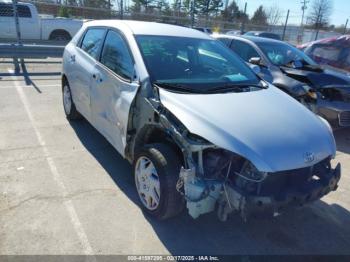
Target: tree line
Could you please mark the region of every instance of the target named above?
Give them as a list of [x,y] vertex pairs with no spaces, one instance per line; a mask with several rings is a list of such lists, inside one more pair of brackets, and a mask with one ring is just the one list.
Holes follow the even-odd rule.
[[[123,11],[131,13],[145,13],[157,15],[172,16],[193,16],[197,18],[214,19],[219,19],[227,22],[236,23],[247,23],[264,26],[269,25],[282,25],[285,21],[286,11],[279,7],[277,3],[269,7],[261,5],[255,10],[251,16],[245,13],[235,0],[159,0],[127,0],[123,0]],[[309,12],[307,16],[306,25],[310,27],[324,28],[329,26],[330,19],[332,12],[333,0],[313,0],[309,8]],[[109,9],[118,11],[121,7],[121,0],[57,0],[62,4],[73,6]],[[69,16],[69,10],[62,5],[60,16]]]

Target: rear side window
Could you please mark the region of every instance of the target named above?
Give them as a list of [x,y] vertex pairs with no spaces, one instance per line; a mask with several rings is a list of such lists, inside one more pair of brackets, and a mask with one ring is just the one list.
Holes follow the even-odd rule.
[[[11,4],[0,3],[0,17],[12,17],[14,16],[13,5]],[[31,12],[29,7],[24,5],[17,5],[17,8],[18,16],[22,18],[30,18],[32,17]]]
[[248,44],[238,40],[233,40],[231,45],[231,49],[237,53],[244,61],[249,62],[250,59],[254,57],[260,57],[260,56],[254,48]]
[[325,60],[329,61],[334,62],[338,61],[340,53],[341,53],[341,48],[340,48],[336,46],[328,45],[330,46],[323,45],[325,46],[319,46],[314,49],[312,55],[315,59],[316,60]]
[[105,29],[98,28],[94,28],[92,29],[88,29],[82,41],[81,45],[81,49],[85,51],[87,53],[92,57],[96,59],[98,58],[100,47],[102,46],[103,38],[105,33]]
[[109,31],[106,38],[103,49],[100,62],[124,79],[131,80],[133,72],[133,61],[131,56],[127,45],[123,37],[118,33],[114,31]]
[[264,37],[273,39],[280,40],[280,39],[279,35],[270,33],[263,33],[259,35],[262,37]]

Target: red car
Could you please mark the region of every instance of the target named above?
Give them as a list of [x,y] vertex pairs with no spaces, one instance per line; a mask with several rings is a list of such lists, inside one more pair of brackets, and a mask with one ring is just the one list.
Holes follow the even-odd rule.
[[298,46],[299,49],[301,49],[314,60],[320,64],[327,65],[335,69],[340,70],[350,75],[350,35],[343,35],[343,36],[324,39],[308,43]]

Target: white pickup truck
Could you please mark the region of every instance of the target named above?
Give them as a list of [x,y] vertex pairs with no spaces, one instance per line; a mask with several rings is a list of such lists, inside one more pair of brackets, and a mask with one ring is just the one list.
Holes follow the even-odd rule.
[[[17,6],[21,35],[21,39],[38,40],[61,40],[65,41],[70,40],[81,27],[83,23],[82,20],[63,18],[42,18],[40,17],[36,8],[33,4],[27,3],[18,3]],[[0,2],[0,38],[5,39],[12,39],[16,38],[16,28],[13,13],[13,5],[9,2]]]

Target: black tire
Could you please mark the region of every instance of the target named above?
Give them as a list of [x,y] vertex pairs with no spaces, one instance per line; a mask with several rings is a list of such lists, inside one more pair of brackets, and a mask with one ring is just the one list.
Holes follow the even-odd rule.
[[[72,97],[71,93],[71,89],[68,83],[68,81],[63,81],[62,90],[62,99],[63,103],[64,111],[68,120],[80,120],[82,117],[80,113],[77,110]],[[64,96],[65,88],[68,88],[70,95],[71,105],[70,110],[67,109],[65,105]]]
[[69,33],[63,30],[59,30],[52,32],[50,35],[49,40],[60,41],[70,41],[71,39],[71,37]]
[[172,148],[165,144],[151,144],[143,147],[135,156],[133,166],[135,181],[136,185],[136,163],[140,157],[146,157],[151,160],[157,171],[160,183],[160,195],[158,207],[153,210],[148,209],[140,200],[142,206],[145,211],[159,220],[163,220],[174,217],[183,211],[185,204],[184,200],[180,193],[176,189],[176,184],[178,180],[181,166],[181,163],[178,156]]

